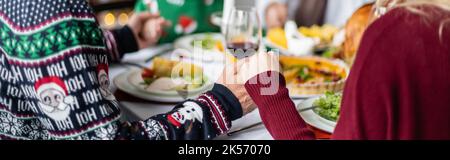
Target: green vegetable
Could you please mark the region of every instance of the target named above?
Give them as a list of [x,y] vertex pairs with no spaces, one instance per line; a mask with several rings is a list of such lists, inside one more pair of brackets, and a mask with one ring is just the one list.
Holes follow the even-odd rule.
[[147,77],[142,79],[145,80],[140,84],[144,85],[149,85],[155,81],[157,79],[153,78],[151,78]]
[[339,50],[339,48],[335,47],[331,47],[327,49],[322,55],[322,57],[327,58],[332,58],[334,57],[334,53],[335,55]]
[[313,110],[322,117],[328,120],[335,121],[337,121],[338,118],[340,113],[340,108],[341,104],[342,96],[341,94],[331,92],[327,92],[326,94],[325,92],[325,97],[323,97],[315,101],[313,105],[318,107]]
[[309,74],[309,70],[308,67],[304,66],[303,65],[297,74],[299,78],[300,76],[301,80],[306,81],[312,78],[314,78]]

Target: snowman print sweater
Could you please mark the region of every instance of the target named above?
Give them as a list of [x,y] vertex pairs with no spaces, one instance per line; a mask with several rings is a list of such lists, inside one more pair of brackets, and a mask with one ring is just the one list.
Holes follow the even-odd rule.
[[91,8],[85,0],[0,0],[0,139],[37,140],[92,140],[137,139],[161,140],[198,139],[211,139],[229,131],[232,121],[242,116],[241,106],[236,97],[226,87],[216,84],[212,90],[203,94],[196,99],[188,100],[175,106],[173,110],[167,113],[154,116],[144,121],[128,122],[119,122],[120,114],[119,104],[109,90],[108,63],[119,61],[124,53],[136,51],[138,47],[131,31],[128,27],[113,31],[105,31],[100,29]]

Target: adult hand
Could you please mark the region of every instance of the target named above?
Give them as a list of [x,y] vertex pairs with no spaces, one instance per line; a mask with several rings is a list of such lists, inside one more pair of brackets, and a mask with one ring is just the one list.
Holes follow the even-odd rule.
[[238,78],[238,70],[240,67],[238,63],[231,63],[227,65],[223,71],[221,76],[216,83],[221,84],[228,88],[238,99],[241,105],[243,111],[243,115],[245,115],[257,108],[253,101],[247,92],[245,88],[244,83],[239,83],[236,81]]
[[143,49],[151,46],[156,44],[163,32],[163,28],[170,25],[168,21],[167,21],[158,14],[154,14],[146,12],[141,12],[143,13],[136,13],[131,17],[129,22],[128,25],[133,32],[134,36],[135,37],[138,44],[139,49]]
[[243,109],[244,114],[248,113],[254,110],[256,106],[250,96],[247,92],[244,85],[249,80],[259,74],[265,72],[272,71],[279,72],[280,68],[278,56],[271,52],[268,53],[262,52],[249,57],[240,60],[235,63],[228,63],[223,72],[217,83],[221,84],[225,86],[233,92],[233,93],[239,100]]
[[276,74],[280,72],[280,67],[279,60],[278,56],[271,52],[267,53],[262,53],[262,52],[254,55],[250,57],[238,61],[238,63],[242,63],[238,73],[238,83],[251,84],[249,85],[255,84],[259,84],[263,86],[259,92],[260,95],[272,95],[277,93],[279,88],[280,82],[280,74]]
[[269,4],[265,11],[265,16],[266,24],[268,29],[279,27],[283,28],[284,25],[287,20],[288,13],[287,8],[287,6],[281,3],[276,2],[272,2],[274,3]]

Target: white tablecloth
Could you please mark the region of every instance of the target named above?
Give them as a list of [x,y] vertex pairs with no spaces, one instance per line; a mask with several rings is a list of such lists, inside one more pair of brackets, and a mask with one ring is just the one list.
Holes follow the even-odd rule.
[[[154,115],[167,112],[171,110],[174,106],[174,105],[150,103],[142,103],[121,101],[123,102],[120,102],[123,114],[125,120],[143,120],[148,118]],[[263,124],[258,126],[235,134],[230,136],[224,135],[215,139],[224,140],[271,140],[272,138]],[[161,51],[171,47],[170,45],[164,45],[158,47],[142,50],[138,52],[125,55],[123,61],[135,63],[145,64],[145,60]],[[257,110],[237,120],[232,122],[232,126],[231,131],[244,127],[248,126],[255,123],[261,122],[258,110]],[[205,74],[217,79],[221,72],[223,68],[223,64],[217,63],[208,63],[204,64]],[[113,79],[120,74],[128,70],[131,67],[118,64],[114,64],[110,66],[110,78]],[[117,88],[112,83],[111,90],[114,92]]]

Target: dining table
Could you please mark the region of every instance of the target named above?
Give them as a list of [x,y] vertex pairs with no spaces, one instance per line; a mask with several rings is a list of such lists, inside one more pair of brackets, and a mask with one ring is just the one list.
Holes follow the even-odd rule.
[[[119,102],[123,121],[135,121],[147,119],[155,115],[165,113],[173,109],[176,103],[166,103],[144,100],[133,96],[121,90],[113,83],[111,83],[110,88]],[[257,109],[239,119],[232,122],[232,126],[229,132],[238,131],[232,134],[227,134],[216,137],[215,140],[273,140],[272,136],[261,122],[261,118]],[[137,64],[141,66],[150,66],[151,58],[157,56],[161,56],[170,57],[171,51],[173,48],[173,44],[163,44],[131,53],[125,54],[121,62],[111,64],[109,70],[109,74],[111,82],[119,75],[136,67],[136,65],[128,65],[131,64]],[[207,62],[202,64],[206,75],[210,76],[210,78],[214,80],[218,79],[221,73],[220,71],[223,70],[224,64],[215,62]],[[315,127],[309,127],[315,132],[317,139],[329,139],[330,135],[327,133],[314,128]],[[296,105],[305,100],[303,99],[292,99]]]

